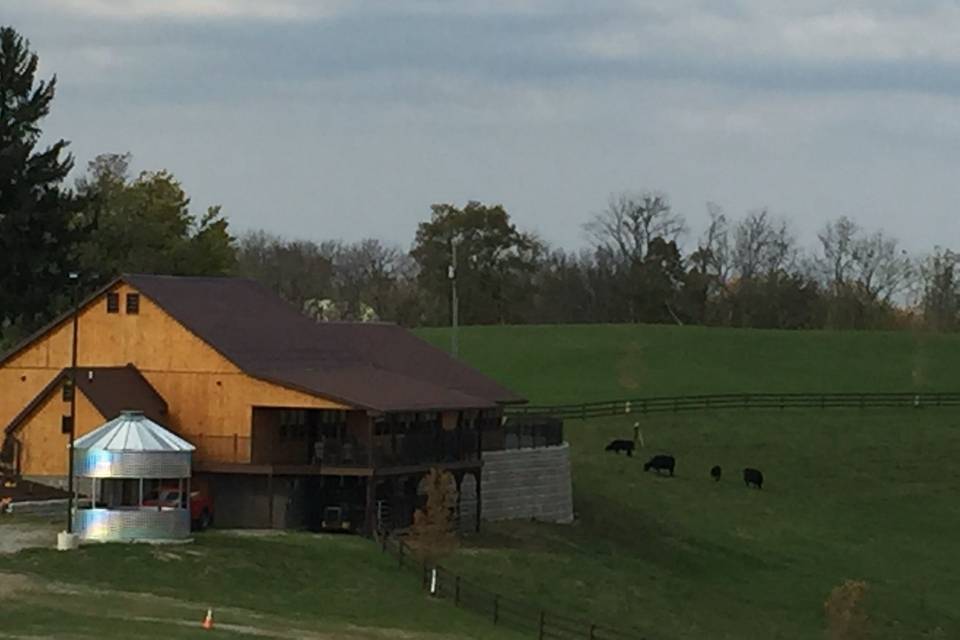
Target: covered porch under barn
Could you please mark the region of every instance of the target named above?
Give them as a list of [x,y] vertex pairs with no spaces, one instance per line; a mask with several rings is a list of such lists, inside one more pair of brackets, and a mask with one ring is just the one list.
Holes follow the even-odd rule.
[[[429,469],[424,467],[399,469],[387,474],[374,474],[357,469],[352,473],[334,475],[317,473],[305,475],[284,467],[266,469],[251,468],[248,473],[198,473],[194,482],[211,496],[216,507],[216,526],[231,528],[288,528],[318,531],[353,531],[367,534],[405,528],[412,524],[415,510],[423,506],[426,500],[422,482]],[[455,514],[461,530],[476,530],[480,521],[481,466],[477,463],[457,463],[435,466],[449,472],[453,478],[457,499]]]
[[409,526],[423,496],[417,489],[423,477],[433,466],[449,471],[455,479],[463,525],[474,529],[480,517],[478,498],[485,433],[496,443],[502,413],[498,410],[391,412],[344,411],[290,407],[253,407],[249,436],[198,436],[194,440],[200,454],[195,470],[215,502],[219,526],[326,529],[345,529],[368,532]]

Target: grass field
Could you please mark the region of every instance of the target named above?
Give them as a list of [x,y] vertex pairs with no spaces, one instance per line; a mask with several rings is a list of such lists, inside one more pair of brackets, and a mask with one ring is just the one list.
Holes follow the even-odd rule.
[[[823,603],[832,588],[848,577],[869,582],[868,606],[874,640],[960,638],[960,546],[956,542],[960,523],[960,410],[947,409],[734,411],[639,417],[647,448],[633,458],[603,453],[608,439],[631,436],[635,416],[565,423],[572,450],[577,523],[558,525],[518,522],[489,525],[445,563],[474,581],[558,612],[644,632],[650,640],[803,640],[824,637]],[[194,546],[165,548],[100,546],[69,554],[37,549],[0,558],[0,637],[199,638],[197,625],[207,606],[213,606],[227,633],[283,638],[510,638],[507,633],[470,614],[424,598],[417,580],[359,538],[297,534],[259,538],[214,533],[200,537]],[[461,353],[466,360],[539,403],[715,392],[960,390],[960,337],[931,334],[744,331],[677,327],[468,327],[461,334]],[[663,478],[641,472],[646,454],[669,452],[678,458],[677,477]],[[745,489],[737,473],[743,466],[757,466],[767,475],[763,491]],[[445,347],[449,333],[426,329],[420,334]],[[714,463],[725,467],[724,481],[712,483],[707,472]]]
[[[604,443],[616,436],[629,436],[633,421],[620,419],[567,423],[566,434],[573,447],[576,523],[570,526],[517,523],[491,525],[448,563],[465,574],[505,591],[523,591],[545,606],[646,630],[652,639],[823,638],[823,603],[832,588],[849,577],[870,583],[868,606],[875,638],[960,638],[960,546],[956,543],[960,522],[960,466],[960,416],[954,409],[881,412],[868,410],[730,412],[647,418],[642,427],[648,449],[631,458],[602,452]],[[642,473],[644,455],[657,451],[673,453],[679,462],[675,479]],[[737,471],[747,465],[763,469],[767,483],[762,491],[745,489]],[[707,471],[720,463],[727,475],[715,484]]]
[[[816,392],[940,390],[960,390],[960,336],[922,332],[877,332],[779,331],[636,325],[471,326],[460,330],[460,354],[466,361],[526,396],[532,403],[557,403],[615,399],[621,397],[734,392]],[[417,333],[442,348],[449,348],[448,329],[423,329]]]
[[0,638],[179,638],[210,637],[199,625],[208,607],[212,607],[222,636],[251,636],[268,638],[361,640],[399,636],[413,640],[433,638],[513,638],[450,606],[423,597],[417,577],[398,569],[396,563],[365,539],[347,536],[320,536],[296,533],[256,537],[208,533],[189,546],[95,545],[67,554],[48,549],[34,549],[0,557]]
[[[566,435],[572,446],[577,523],[569,527],[519,523],[493,525],[449,562],[457,569],[504,590],[521,590],[548,606],[646,630],[653,639],[823,638],[823,603],[832,588],[845,579],[864,579],[871,585],[867,605],[875,638],[960,638],[960,546],[956,542],[960,520],[960,412],[955,409],[895,410],[835,410],[739,411],[567,421]],[[550,326],[542,327],[471,327],[461,331],[461,354],[469,362],[540,403],[691,393],[960,389],[960,336],[923,333],[789,332],[643,326]],[[629,437],[638,418],[648,447],[634,458],[604,453],[603,446],[614,437]],[[641,472],[645,454],[669,452],[678,457],[677,478],[661,478]],[[747,490],[736,473],[747,465],[762,468],[768,481],[763,491]],[[426,339],[447,347],[449,333],[435,329],[420,332]],[[708,478],[713,464],[722,464],[727,476],[717,485]]]

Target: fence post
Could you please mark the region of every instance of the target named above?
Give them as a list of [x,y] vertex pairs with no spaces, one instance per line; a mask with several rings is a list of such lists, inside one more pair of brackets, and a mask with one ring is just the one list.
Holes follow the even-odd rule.
[[542,609],[539,614],[539,624],[538,639],[543,640],[544,636],[545,622],[545,613]]
[[595,623],[590,625],[589,634],[589,639],[591,640],[595,640],[595,633],[596,627]]
[[455,584],[454,605],[459,607],[460,597],[460,577],[458,574],[455,578]]
[[493,608],[493,623],[494,625],[498,624],[499,614],[499,595],[494,593]]

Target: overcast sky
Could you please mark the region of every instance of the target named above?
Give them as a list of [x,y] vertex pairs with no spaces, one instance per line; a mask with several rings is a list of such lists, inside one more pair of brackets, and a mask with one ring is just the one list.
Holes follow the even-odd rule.
[[580,224],[603,207],[611,191],[663,190],[698,235],[706,218],[706,202],[718,202],[732,217],[762,206],[787,219],[808,245],[824,222],[845,213],[869,228],[884,228],[917,252],[939,244],[959,249],[957,206],[960,197],[960,6],[956,1],[686,0],[641,1],[493,0],[350,1],[346,0],[0,0],[0,23],[11,24],[30,39],[46,75],[58,74],[58,96],[45,128],[48,137],[67,137],[80,167],[100,152],[133,152],[135,169],[169,169],[182,180],[197,210],[220,203],[237,231],[260,227],[292,237],[357,239],[368,235],[409,246],[417,222],[428,217],[430,203],[479,201],[503,203],[517,223],[553,243],[573,248],[585,243]]

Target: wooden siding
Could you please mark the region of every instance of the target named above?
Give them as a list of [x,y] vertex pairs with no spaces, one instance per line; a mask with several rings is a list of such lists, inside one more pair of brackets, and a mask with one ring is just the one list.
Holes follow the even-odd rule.
[[[329,409],[348,409],[345,405],[253,378],[245,373],[144,296],[140,297],[139,314],[126,314],[126,295],[137,291],[123,282],[110,290],[120,294],[120,313],[107,314],[105,293],[87,304],[81,311],[79,320],[78,367],[135,365],[169,405],[168,426],[189,440],[192,436],[250,438],[253,406]],[[71,360],[72,322],[67,319],[0,366],[0,430],[12,421]],[[38,470],[42,453],[29,451],[38,442],[52,442],[61,438],[59,417],[55,425],[50,421],[33,421],[19,432],[23,445],[23,473],[44,475]],[[78,410],[77,433],[86,432],[110,418],[85,414]]]
[[[21,469],[24,474],[36,476],[66,476],[68,464],[67,448],[69,443],[69,435],[62,433],[62,417],[70,415],[70,403],[62,400],[61,391],[58,385],[26,420],[17,431],[15,435],[21,444]],[[83,394],[78,392],[76,400],[77,420],[76,438],[83,436],[107,420]]]

